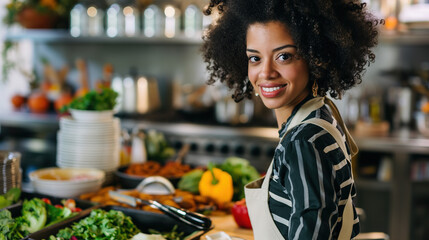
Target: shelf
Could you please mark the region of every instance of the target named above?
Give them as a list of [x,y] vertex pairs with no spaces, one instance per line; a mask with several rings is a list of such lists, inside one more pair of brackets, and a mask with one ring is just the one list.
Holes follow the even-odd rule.
[[429,180],[424,180],[420,181],[416,181],[412,182],[413,194],[418,197],[424,197],[429,198],[429,193],[427,189],[428,189],[429,185]]
[[31,40],[35,42],[46,42],[77,43],[81,44],[84,43],[128,43],[151,44],[169,44],[192,45],[199,45],[203,42],[201,37],[187,37],[182,34],[177,36],[173,38],[159,37],[153,37],[151,38],[143,36],[125,37],[111,37],[105,36],[89,37],[72,37],[66,29],[61,30],[55,29],[56,30],[47,29],[41,30],[37,29],[27,29],[21,30],[12,30],[6,33],[6,40],[12,41],[27,40]]
[[[105,36],[89,37],[91,36],[83,37],[72,37],[67,29],[11,29],[6,34],[6,40],[15,41],[28,39],[37,42],[51,42],[74,43],[126,43],[159,44],[175,44],[194,45],[198,45],[203,42],[201,37],[186,37],[185,35],[181,34],[173,38],[159,37],[154,37],[150,38],[141,35],[133,37],[111,37]],[[403,44],[420,45],[429,45],[429,29],[428,31],[416,32],[386,32],[384,31],[380,32],[379,42],[382,43]]]
[[356,185],[356,187],[359,189],[369,190],[380,191],[389,191],[392,189],[392,185],[391,182],[385,182],[371,179],[357,178],[355,179]]
[[381,43],[399,44],[402,45],[429,45],[429,28],[428,30],[416,32],[380,32],[379,41]]

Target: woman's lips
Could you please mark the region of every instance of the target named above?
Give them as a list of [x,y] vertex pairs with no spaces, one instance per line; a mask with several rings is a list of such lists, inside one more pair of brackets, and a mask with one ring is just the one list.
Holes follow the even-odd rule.
[[261,95],[268,98],[272,98],[277,96],[282,92],[284,91],[287,84],[283,84],[285,85],[266,86],[260,86],[260,91]]

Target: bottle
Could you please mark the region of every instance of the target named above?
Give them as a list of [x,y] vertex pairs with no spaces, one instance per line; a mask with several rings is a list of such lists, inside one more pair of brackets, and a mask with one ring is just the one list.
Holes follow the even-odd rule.
[[135,5],[135,1],[132,1],[128,0],[123,2],[122,6],[123,24],[122,26],[124,35],[129,37],[134,36],[140,34],[140,25],[139,23],[140,15],[139,11]]
[[169,4],[164,6],[163,11],[165,20],[164,31],[164,36],[168,38],[172,38],[178,35],[180,30],[180,10],[172,4]]
[[114,37],[122,35],[123,27],[122,29],[123,21],[124,21],[123,16],[121,13],[121,8],[118,3],[114,3],[109,6],[109,7],[106,12],[106,35],[109,37]]
[[196,5],[195,4],[191,4],[186,7],[186,8],[184,12],[184,28],[185,36],[188,37],[196,37],[201,35],[202,29],[202,21],[203,17],[201,9]]
[[77,3],[72,9],[70,12],[70,33],[72,37],[86,36],[88,33],[88,27],[87,29],[88,24],[88,20],[86,12],[86,7],[81,3]]
[[122,36],[126,36],[130,37],[139,34],[139,10],[135,6],[134,1],[126,0],[122,0],[117,2],[113,2],[109,7],[106,12],[106,34],[110,37]]
[[151,4],[144,10],[142,15],[143,29],[143,35],[147,37],[150,37],[161,36],[163,32],[164,24],[164,16],[162,12],[160,7],[154,4]]
[[87,31],[89,36],[100,36],[103,34],[104,30],[104,15],[105,13],[103,7],[104,7],[100,2],[89,4],[86,10],[86,13],[88,21],[87,20],[88,31]]
[[116,75],[112,78],[111,87],[114,91],[118,93],[118,96],[116,100],[116,104],[114,108],[114,111],[117,112],[123,112],[124,110],[124,106],[123,108],[124,102],[124,89],[123,80],[120,75]]
[[137,69],[133,66],[130,70],[130,74],[124,78],[123,83],[124,89],[123,96],[123,108],[124,112],[129,113],[135,113],[137,108],[137,93],[136,89],[137,75]]
[[141,130],[135,130],[132,137],[131,156],[131,163],[143,163],[147,161],[147,154],[145,144],[145,135],[143,131]]

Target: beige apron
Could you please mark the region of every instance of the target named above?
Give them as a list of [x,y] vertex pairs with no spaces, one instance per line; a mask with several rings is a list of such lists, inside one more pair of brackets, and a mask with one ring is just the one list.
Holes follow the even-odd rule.
[[[323,97],[318,97],[308,101],[298,110],[288,127],[285,133],[280,140],[280,143],[285,135],[294,127],[302,123],[311,123],[320,126],[330,133],[335,139],[349,161],[357,153],[358,149],[356,144],[350,135],[340,115],[338,110],[334,104],[330,99]],[[269,191],[269,183],[272,170],[273,160],[267,171],[266,176],[250,183],[245,186],[245,196],[249,214],[252,225],[255,240],[271,240],[284,239],[274,222],[268,205]],[[326,121],[319,119],[312,119],[302,122],[309,114],[317,109],[321,108],[326,103],[330,108],[334,117],[340,125],[345,133],[348,142],[350,146],[351,156],[348,156],[346,148],[340,132],[336,128]],[[343,240],[350,239],[354,222],[354,218],[351,194],[350,194],[346,204],[342,218],[343,220],[342,228],[339,235],[339,240]]]

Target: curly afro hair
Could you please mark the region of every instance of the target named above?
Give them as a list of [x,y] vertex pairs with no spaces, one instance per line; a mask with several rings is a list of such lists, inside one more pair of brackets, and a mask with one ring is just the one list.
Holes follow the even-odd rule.
[[317,81],[318,87],[318,95],[324,96],[328,93],[334,98],[341,98],[344,92],[362,81],[362,75],[367,66],[376,59],[371,49],[376,45],[378,36],[377,25],[381,22],[368,11],[365,4],[355,0],[212,0],[205,12],[209,16],[214,9],[219,11],[220,17],[215,24],[211,25],[203,38],[204,42],[201,50],[210,76],[207,84],[212,84],[218,81],[225,83],[230,88],[234,90],[232,97],[237,102],[245,98],[251,98],[253,90],[251,83],[247,78],[246,33],[249,25],[256,23],[266,23],[272,21],[280,21],[287,26],[294,40],[299,55],[305,60],[309,67],[309,82]]

